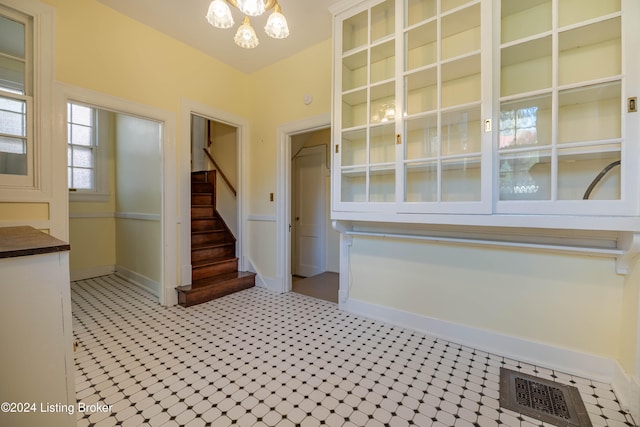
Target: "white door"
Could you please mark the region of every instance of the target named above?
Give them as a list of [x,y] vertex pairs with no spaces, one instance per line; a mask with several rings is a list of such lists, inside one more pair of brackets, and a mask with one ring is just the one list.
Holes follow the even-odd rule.
[[326,213],[325,178],[326,146],[303,148],[293,161],[293,192],[294,196],[292,218],[293,222],[292,267],[292,274],[307,277],[325,272],[325,235]]

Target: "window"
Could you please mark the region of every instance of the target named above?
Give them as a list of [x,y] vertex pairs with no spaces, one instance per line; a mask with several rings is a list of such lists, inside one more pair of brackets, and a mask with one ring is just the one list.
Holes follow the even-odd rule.
[[69,101],[67,105],[67,183],[69,190],[69,200],[76,202],[107,202],[110,196],[109,179],[113,172],[110,159],[112,155],[110,151],[113,146],[115,119],[115,113],[73,101]]
[[538,119],[539,107],[531,107],[512,109],[505,108],[500,113],[500,128],[499,147],[501,151],[500,170],[500,200],[523,200],[544,198],[536,171],[540,164],[548,163],[544,154],[538,149],[539,144]]
[[33,185],[33,180],[28,180],[33,171],[33,141],[32,86],[31,47],[32,19],[28,16],[9,8],[0,6],[0,170],[1,182],[10,186]]
[[97,144],[96,121],[96,112],[94,108],[72,103],[68,103],[68,185],[69,189],[73,191],[83,190],[96,191],[96,151]]

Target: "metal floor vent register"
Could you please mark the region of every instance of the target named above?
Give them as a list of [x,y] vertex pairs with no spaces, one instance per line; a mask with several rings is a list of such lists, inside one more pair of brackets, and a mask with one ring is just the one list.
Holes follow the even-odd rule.
[[502,407],[559,427],[592,427],[590,420],[577,388],[504,368],[500,369],[500,406]]

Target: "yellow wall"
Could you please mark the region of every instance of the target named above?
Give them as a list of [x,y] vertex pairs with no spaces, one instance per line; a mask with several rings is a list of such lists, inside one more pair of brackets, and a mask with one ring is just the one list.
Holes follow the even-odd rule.
[[616,359],[621,338],[620,327],[624,277],[616,274],[613,261],[609,259],[564,254],[428,243],[407,240],[355,238],[351,251],[351,286],[349,293],[352,298],[434,318],[591,354]]
[[640,259],[636,258],[630,272],[625,278],[624,282],[623,299],[621,314],[620,362],[624,370],[628,373],[635,376],[636,380],[640,380],[640,367],[638,363],[640,356],[637,352],[640,344],[638,341],[640,322],[639,316],[640,306]]
[[116,261],[115,232],[115,220],[112,213],[110,217],[100,218],[71,218],[69,222],[69,242],[71,246],[70,257],[70,270],[72,274],[72,280],[75,278],[81,278],[86,272],[90,274],[98,268],[110,268],[115,265]]
[[248,83],[249,77],[210,57],[149,27],[141,24],[93,0],[43,0],[56,8],[56,76],[57,80],[174,112],[179,115],[181,97],[243,116],[247,116]]
[[[245,117],[249,114],[250,77],[188,46],[118,13],[94,0],[79,2],[75,0],[41,0],[55,8],[56,49],[55,54],[55,80],[175,113],[178,124],[175,137],[179,146],[181,102],[184,98]],[[70,237],[72,244],[71,270],[79,270],[115,263],[115,221],[74,219],[70,223]],[[47,203],[36,206],[11,204],[0,208],[0,220],[10,221],[16,218],[39,220],[48,219]],[[70,213],[97,212],[114,212],[115,208],[93,203],[71,203]],[[108,249],[87,254],[82,248],[91,247],[95,239],[103,239]],[[50,208],[66,212],[66,206],[59,201],[53,201]],[[175,158],[175,163],[178,171],[180,158]],[[61,173],[60,164],[53,167]]]
[[[330,112],[331,108],[331,40],[327,40],[280,62],[257,72],[252,75],[252,109],[250,119],[249,176],[249,184],[251,196],[249,212],[253,214],[275,214],[275,203],[269,201],[269,193],[275,191],[276,183],[276,156],[277,152],[276,139],[277,128],[284,124]],[[314,99],[310,105],[305,105],[303,101],[305,94],[311,94]]]
[[2,207],[0,210],[0,221],[45,221],[49,219],[49,203],[2,203]]
[[[269,200],[269,193],[276,192],[276,159],[277,151],[276,136],[278,127],[302,119],[328,113],[331,109],[331,40],[326,40],[278,63],[252,74],[252,110],[250,116],[250,141],[248,151],[248,184],[250,197],[247,209],[250,214],[259,215],[276,215],[276,199],[283,196],[276,193],[274,202]],[[272,278],[276,276],[275,238],[276,234],[276,223],[269,221],[254,221],[248,226],[249,246],[249,254],[252,262],[260,274]],[[310,105],[305,105],[303,99],[306,94],[312,95],[314,99]]]
[[98,114],[98,144],[106,144],[107,159],[103,164],[99,165],[107,169],[107,181],[108,199],[104,201],[74,201],[69,203],[69,241],[71,248],[69,259],[72,280],[90,275],[98,268],[105,272],[114,265],[116,260],[115,231],[115,141],[115,113],[100,110]]

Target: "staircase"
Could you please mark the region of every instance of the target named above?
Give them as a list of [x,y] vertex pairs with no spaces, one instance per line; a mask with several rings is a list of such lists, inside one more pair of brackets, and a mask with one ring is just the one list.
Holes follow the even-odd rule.
[[235,238],[218,213],[215,206],[215,192],[216,172],[212,171],[192,172],[191,183],[191,248],[192,284],[178,287],[178,302],[181,306],[186,307],[198,304],[255,286],[255,273],[238,271],[238,259],[236,255]]

